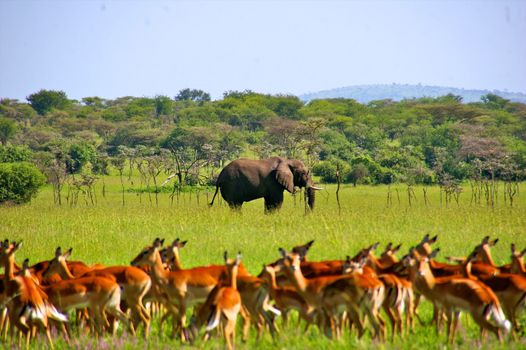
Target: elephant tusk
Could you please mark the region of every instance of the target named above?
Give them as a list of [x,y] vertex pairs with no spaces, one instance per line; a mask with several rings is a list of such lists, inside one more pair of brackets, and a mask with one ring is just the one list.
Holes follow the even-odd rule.
[[314,186],[309,187],[314,190],[323,190],[323,188]]

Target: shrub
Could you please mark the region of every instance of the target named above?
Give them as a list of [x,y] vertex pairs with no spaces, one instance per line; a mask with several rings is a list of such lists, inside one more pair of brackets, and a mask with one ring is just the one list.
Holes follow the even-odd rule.
[[20,162],[25,161],[29,161],[32,156],[31,150],[26,146],[20,146],[10,145],[4,146],[0,145],[0,163]]
[[319,176],[322,183],[337,183],[337,170],[339,166],[340,171],[340,175],[343,183],[348,177],[350,169],[349,165],[341,160],[332,159],[327,161],[322,161],[317,164],[313,167],[313,171],[314,175]]
[[39,188],[40,187],[45,184],[46,177],[32,164],[24,162],[20,162],[18,163],[0,163],[0,203],[13,202],[18,204],[28,202],[35,196]]

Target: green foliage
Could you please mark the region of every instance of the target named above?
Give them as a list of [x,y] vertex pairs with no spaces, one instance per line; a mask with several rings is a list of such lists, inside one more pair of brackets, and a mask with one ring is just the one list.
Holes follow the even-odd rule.
[[67,107],[70,103],[65,92],[61,91],[49,90],[45,90],[43,89],[38,92],[30,95],[27,98],[31,106],[36,111],[41,115],[45,115],[49,112],[54,108],[59,109],[63,109]]
[[16,133],[16,124],[12,121],[6,118],[0,118],[0,142],[2,145],[6,145],[8,140]]
[[68,152],[68,158],[66,162],[67,171],[72,174],[79,173],[84,165],[93,160],[96,153],[94,148],[92,145],[85,143],[74,143],[70,145]]
[[482,96],[481,99],[485,105],[486,104],[489,108],[494,109],[501,109],[505,107],[508,102],[509,104],[509,100],[503,98],[497,95],[490,93],[489,94]]
[[177,96],[175,96],[175,100],[178,101],[192,101],[200,103],[207,102],[211,100],[210,94],[205,92],[202,90],[193,89],[185,88],[187,89],[180,90]]
[[0,163],[0,203],[11,202],[19,204],[29,202],[37,193],[40,187],[45,184],[45,176],[32,164],[24,162],[20,162],[16,163]]
[[[166,148],[188,163],[211,164],[220,167],[228,160],[239,156],[264,158],[276,155],[303,159],[311,167],[320,161],[338,160],[351,165],[364,164],[368,173],[358,182],[378,184],[396,181],[411,183],[433,183],[445,178],[460,180],[481,176],[494,176],[499,179],[508,178],[512,167],[502,168],[503,160],[514,165],[513,174],[524,174],[526,169],[526,104],[512,102],[488,92],[480,102],[462,103],[473,100],[460,92],[446,95],[430,94],[422,98],[405,98],[398,102],[380,98],[367,104],[359,103],[359,99],[333,98],[312,100],[305,104],[295,96],[262,94],[251,91],[227,91],[221,100],[211,101],[209,94],[201,90],[183,89],[173,100],[166,96],[140,97],[126,96],[111,100],[95,97],[84,97],[81,104],[70,101],[65,105],[47,112],[44,117],[36,118],[32,105],[9,99],[0,99],[0,115],[17,127],[17,134],[8,136],[11,143],[28,145],[32,151],[45,151],[58,139],[71,139],[95,146],[113,156],[121,145],[135,150],[139,147]],[[46,95],[47,91],[42,89],[36,96]],[[335,177],[327,175],[327,181],[333,181]],[[74,165],[70,171],[79,171]],[[517,179],[524,175],[512,175]]]
[[7,146],[0,145],[0,163],[24,162],[30,160],[32,156],[32,152],[27,146],[21,145],[5,145]]
[[355,187],[357,185],[356,184],[369,176],[369,169],[362,163],[358,163],[354,165],[346,178],[350,183],[351,181]]
[[170,115],[173,111],[173,102],[170,98],[166,96],[159,95],[155,97],[155,112],[156,116],[166,115]]
[[339,174],[341,182],[347,182],[351,170],[349,164],[340,160],[334,159],[325,161],[321,161],[312,168],[313,174],[320,177],[321,182],[326,183],[336,183],[338,180],[338,172]]

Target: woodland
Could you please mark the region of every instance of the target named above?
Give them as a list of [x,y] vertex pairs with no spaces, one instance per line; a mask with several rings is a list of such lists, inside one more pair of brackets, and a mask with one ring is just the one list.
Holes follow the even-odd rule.
[[409,185],[438,185],[451,195],[461,191],[461,184],[467,182],[488,200],[493,182],[504,182],[511,200],[526,175],[526,104],[511,101],[494,94],[484,95],[479,102],[463,103],[462,97],[453,94],[432,98],[405,99],[400,101],[378,100],[363,104],[351,99],[317,99],[306,102],[294,95],[270,95],[247,91],[227,91],[219,100],[212,100],[209,94],[201,90],[183,89],[175,96],[134,97],[129,96],[113,99],[86,97],[79,100],[70,99],[64,91],[42,90],[29,95],[25,101],[6,98],[0,99],[0,163],[9,164],[24,162],[35,165],[55,190],[55,202],[61,202],[61,189],[67,183],[78,188],[89,186],[111,172],[123,178],[133,169],[140,174],[143,191],[161,192],[161,183],[173,173],[173,188],[183,189],[189,186],[213,186],[219,170],[229,161],[240,157],[265,158],[275,155],[303,160],[321,183],[383,184],[402,183]]

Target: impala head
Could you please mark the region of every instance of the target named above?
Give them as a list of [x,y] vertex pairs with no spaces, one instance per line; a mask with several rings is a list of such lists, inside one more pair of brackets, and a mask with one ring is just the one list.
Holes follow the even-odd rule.
[[491,247],[495,246],[498,243],[499,239],[490,240],[490,236],[485,236],[482,240],[480,244],[475,247],[474,251],[476,258],[477,258],[485,263],[492,265],[494,265],[494,262],[492,258],[491,251]]
[[432,252],[433,250],[431,246],[437,241],[438,235],[433,236],[435,237],[430,238],[428,233],[423,238],[422,240],[415,248],[417,252],[420,256],[429,256]]
[[399,251],[402,245],[403,244],[398,244],[397,246],[393,247],[393,245],[390,241],[381,255],[379,260],[384,264],[393,264],[398,262],[399,261],[395,254]]
[[306,255],[313,244],[314,242],[314,240],[312,240],[303,245],[296,246],[292,248],[292,252],[300,254],[301,259],[302,261],[305,260]]
[[300,254],[291,252],[292,253],[287,253],[286,249],[280,248],[279,247],[279,251],[281,255],[282,259],[278,262],[278,266],[281,266],[292,271],[296,271],[300,270],[301,257]]
[[157,255],[160,258],[159,252],[160,246],[154,244],[154,245],[145,248],[131,261],[131,265],[136,267],[148,265],[146,266],[153,266],[156,264],[157,260]]
[[68,249],[66,252],[62,253],[61,247],[56,247],[55,255],[53,259],[49,261],[49,264],[45,271],[42,273],[43,278],[48,278],[52,275],[56,273],[62,276],[66,275],[65,274],[68,269],[67,264],[67,260],[71,256],[72,252],[72,248]]
[[347,256],[345,261],[342,267],[342,274],[347,274],[356,273],[354,272],[361,274],[363,273],[363,268],[368,260],[365,258],[363,258],[358,261],[353,261],[350,256]]
[[226,250],[224,253],[224,261],[228,278],[229,278],[230,283],[234,283],[235,279],[237,278],[237,274],[239,266],[241,264],[241,260],[242,256],[240,251],[238,253],[234,259],[229,259],[228,257],[228,253]]
[[264,279],[268,282],[271,282],[273,278],[274,280],[275,278],[276,273],[275,269],[271,265],[267,265],[263,264],[262,266],[262,270],[258,277]]
[[14,256],[15,252],[19,250],[22,246],[22,241],[16,242],[11,242],[11,243],[6,239],[1,243],[0,258],[0,266],[5,265],[5,264],[10,262],[14,262]]
[[175,269],[181,269],[179,250],[186,246],[187,241],[182,241],[178,238],[173,241],[171,245],[165,248],[160,251],[163,263],[171,264]]
[[440,250],[440,248],[436,248],[427,256],[421,257],[418,261],[418,273],[420,276],[427,277],[432,276],[432,272],[430,268],[429,263],[430,260],[435,258]]

